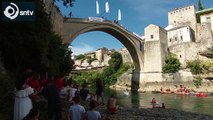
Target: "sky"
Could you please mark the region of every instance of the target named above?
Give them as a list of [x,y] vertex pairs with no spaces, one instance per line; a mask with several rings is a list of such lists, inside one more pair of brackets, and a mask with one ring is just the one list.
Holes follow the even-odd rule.
[[[122,10],[121,11],[121,20],[119,23],[130,31],[136,33],[141,36],[144,35],[144,28],[150,24],[154,24],[164,28],[168,25],[168,15],[167,17],[168,12],[178,8],[190,5],[195,5],[198,9],[198,0],[76,0],[72,8],[63,7],[62,2],[56,0],[56,3],[59,7],[61,11],[62,15],[67,16],[71,10],[74,18],[76,17],[79,18],[98,17],[102,16],[108,20],[118,20],[118,9]],[[109,49],[115,49],[117,50],[124,47],[117,39],[110,35],[106,33],[96,31],[98,32],[90,32],[79,35],[71,44],[71,47],[73,54],[78,55],[97,50],[99,48],[105,47]],[[203,6],[205,8],[213,8],[213,0],[202,0]],[[105,13],[105,4],[107,1],[109,4],[109,13]],[[96,14],[96,1],[98,1],[100,14]]]

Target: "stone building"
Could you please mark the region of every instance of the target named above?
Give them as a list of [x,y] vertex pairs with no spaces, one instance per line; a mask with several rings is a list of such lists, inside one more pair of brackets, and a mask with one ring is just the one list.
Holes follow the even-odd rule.
[[[194,5],[190,6],[188,6],[181,8],[177,8],[174,10],[168,13],[168,17],[169,25],[165,28],[167,31],[168,51],[176,54],[179,59],[181,63],[181,67],[184,68],[186,67],[186,63],[193,60],[200,59],[199,54],[199,52],[205,51],[212,47],[213,45],[213,37],[212,33],[211,26],[212,21],[211,20],[213,13],[213,9],[208,9],[196,12],[196,9]],[[200,19],[201,23],[197,23],[197,18],[195,17],[199,15],[198,14],[200,15]]]
[[102,61],[104,60],[104,54],[107,54],[108,53],[108,49],[106,48],[99,48],[101,49],[97,49],[95,52],[95,56],[97,60]]
[[194,34],[194,33],[190,26],[184,26],[180,27],[174,27],[170,29],[167,29],[167,37],[168,47],[186,42],[193,42],[195,41]]
[[132,57],[131,56],[128,50],[126,49],[128,48],[122,48],[119,50],[117,51],[121,54],[123,62],[124,63],[133,63]]
[[81,66],[82,62],[82,60],[74,60],[74,65],[79,66]]
[[194,32],[196,36],[197,26],[196,28],[197,24],[196,13],[196,9],[194,5],[190,5],[192,6],[188,6],[180,8],[176,8],[173,10],[169,12],[168,13],[168,24],[170,25],[174,25],[175,27],[190,26]]
[[93,67],[97,67],[101,66],[101,65],[100,61],[96,60],[95,60],[91,62],[91,66]]
[[91,58],[95,58],[96,54],[93,52],[88,52],[90,53],[86,53],[85,56],[87,56]]
[[200,21],[201,25],[203,23],[210,23],[211,25],[211,29],[213,33],[213,8],[208,8],[210,9],[205,9],[197,12],[195,13],[200,15]]
[[162,72],[162,68],[164,64],[165,59],[167,52],[167,31],[160,27],[152,24],[145,28],[145,37],[144,54],[144,72]]
[[[201,14],[200,19],[201,17],[201,23],[197,23],[196,15],[196,9],[194,5],[184,7],[180,8],[177,8],[169,12],[168,13],[168,25],[165,29],[160,27],[156,25],[151,24],[144,29],[144,36],[140,37],[144,40],[144,69],[141,73],[140,83],[142,87],[147,82],[154,82],[158,81],[158,82],[167,80],[168,78],[162,73],[162,69],[165,63],[165,59],[169,52],[176,54],[181,63],[181,68],[185,68],[188,61],[199,59],[201,60],[206,58],[200,56],[199,53],[203,51],[207,50],[213,46],[212,23],[212,17],[213,11],[212,9],[208,9],[204,11],[197,12]],[[193,77],[189,77],[187,72],[181,72],[177,75],[183,80],[190,81]]]
[[109,65],[108,62],[111,58],[111,54],[109,53],[105,54],[104,53],[103,66],[108,66]]

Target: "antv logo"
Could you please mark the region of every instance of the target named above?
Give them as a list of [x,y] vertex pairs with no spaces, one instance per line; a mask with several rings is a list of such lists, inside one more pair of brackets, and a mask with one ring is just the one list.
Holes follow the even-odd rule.
[[13,21],[11,20],[20,21],[34,21],[35,17],[35,3],[33,2],[15,2],[17,3],[13,2],[2,2],[2,20],[5,21]]

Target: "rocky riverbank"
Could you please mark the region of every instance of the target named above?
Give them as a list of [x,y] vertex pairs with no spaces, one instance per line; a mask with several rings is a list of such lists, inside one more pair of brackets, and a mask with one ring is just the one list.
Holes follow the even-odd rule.
[[[106,106],[106,105],[102,106],[99,106],[95,109],[98,110],[100,112],[103,120],[213,120],[213,116],[206,115],[183,111],[178,110],[169,108],[131,108],[120,107],[118,111],[117,112],[113,114],[107,111]],[[82,102],[82,104],[85,108],[87,111],[89,108],[89,103],[87,102]]]
[[211,116],[199,114],[189,112],[181,111],[173,109],[153,108],[143,109],[123,108],[118,110],[117,113],[113,114],[109,113],[106,109],[105,107],[101,106],[100,105],[97,109],[101,112],[102,116],[103,119],[105,120],[109,119],[107,120],[213,120],[213,116]]

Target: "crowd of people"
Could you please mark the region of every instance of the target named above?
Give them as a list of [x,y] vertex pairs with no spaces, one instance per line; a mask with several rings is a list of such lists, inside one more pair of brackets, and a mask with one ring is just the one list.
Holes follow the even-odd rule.
[[[87,83],[83,83],[80,88],[75,81],[71,80],[67,80],[62,76],[58,76],[54,77],[49,75],[46,73],[40,77],[40,75],[32,72],[33,71],[27,71],[24,75],[18,78],[14,98],[15,98],[14,105],[14,111],[13,120],[39,120],[40,110],[33,105],[32,101],[36,101],[41,98],[45,98],[47,102],[47,109],[48,119],[50,120],[54,119],[55,120],[62,120],[62,102],[65,101],[69,104],[69,108],[67,111],[67,120],[81,120],[83,117],[87,120],[100,120],[101,116],[100,112],[95,109],[98,106],[105,106],[103,97],[104,85],[103,80],[99,79],[96,82],[96,89],[95,94],[90,92],[89,88]],[[116,96],[112,95],[107,102],[107,109],[110,113],[114,113],[118,110],[118,106],[116,104]],[[90,107],[87,111],[81,103],[82,101],[88,102]]]

